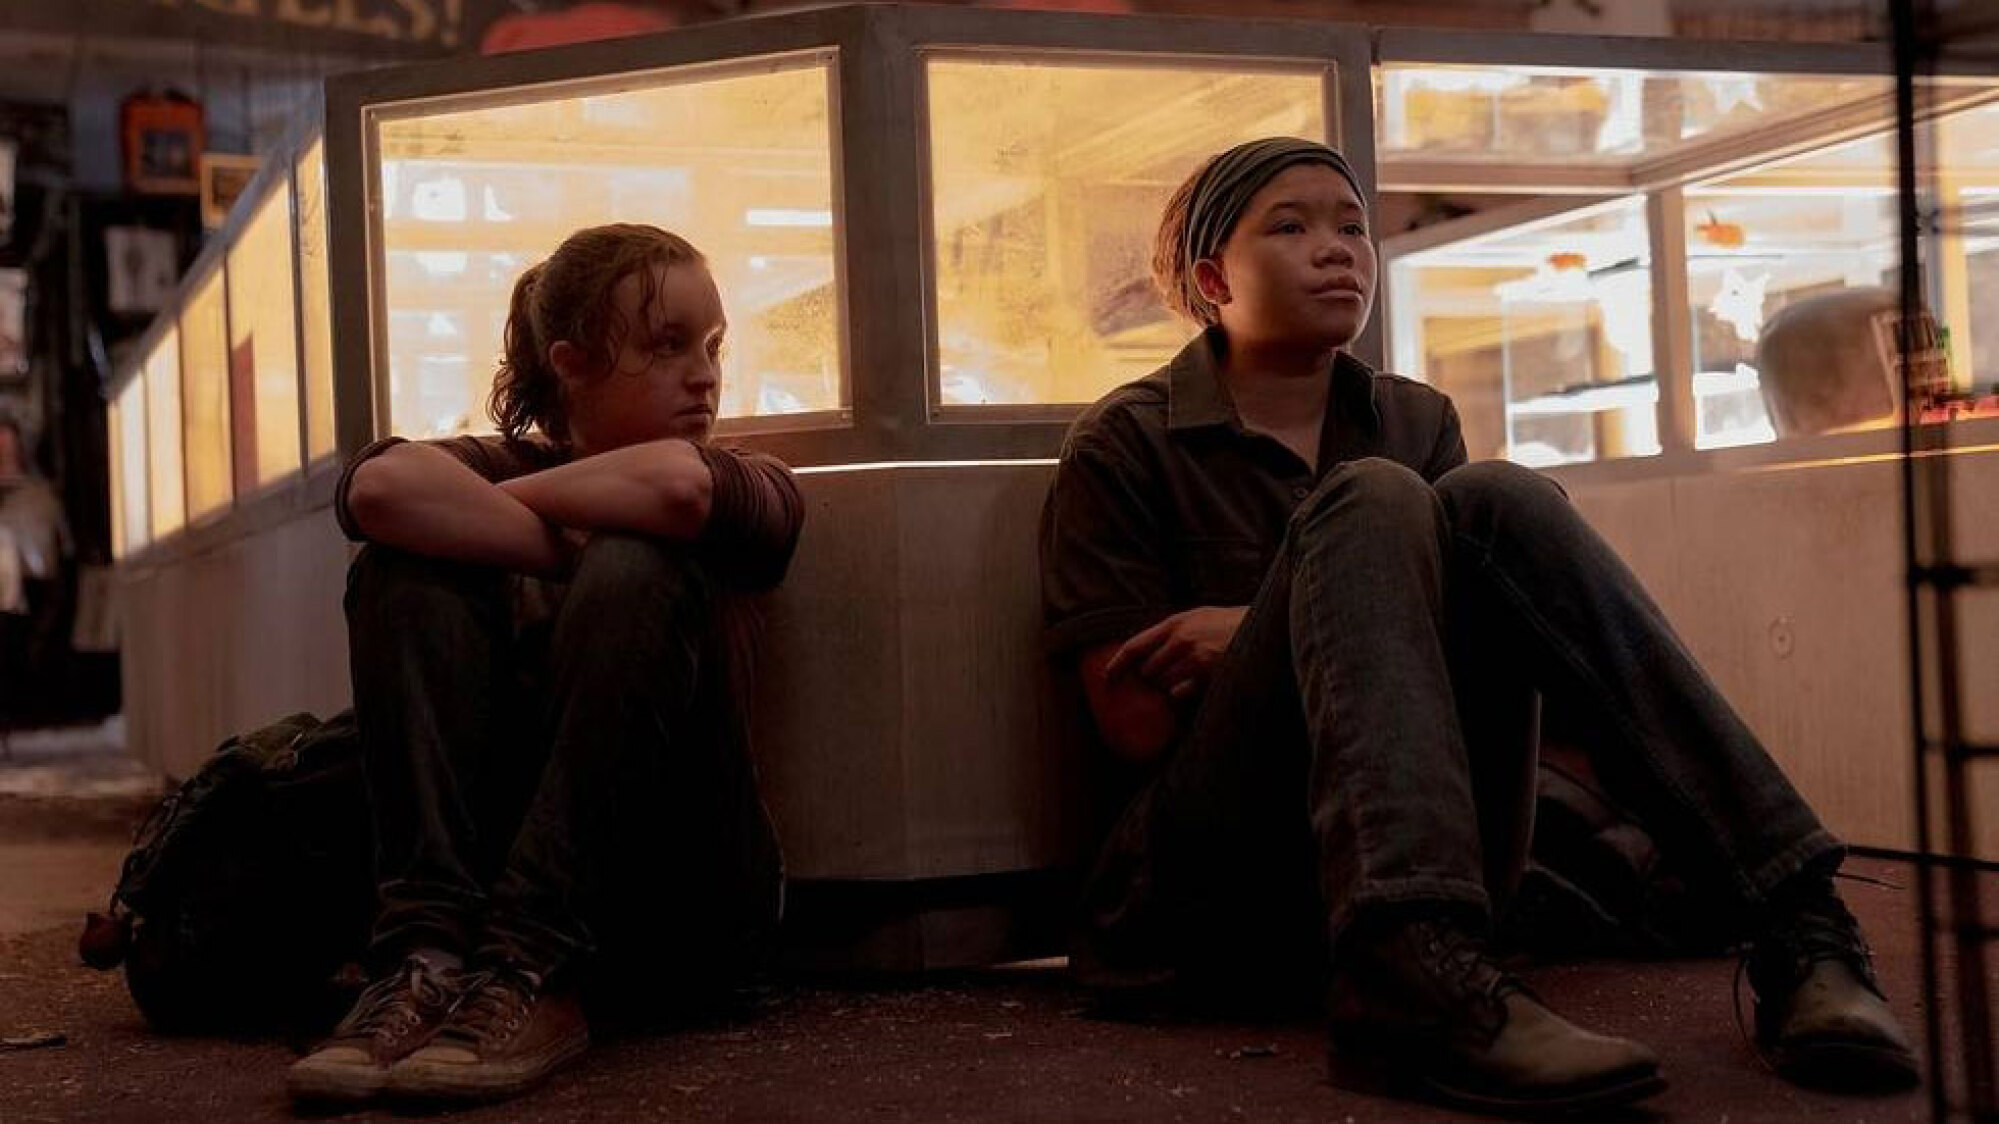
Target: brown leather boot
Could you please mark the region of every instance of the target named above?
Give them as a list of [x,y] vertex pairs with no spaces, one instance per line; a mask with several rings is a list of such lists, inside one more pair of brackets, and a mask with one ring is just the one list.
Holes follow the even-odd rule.
[[1756,997],[1756,1039],[1772,1066],[1785,1078],[1802,1085],[1849,1092],[1883,1092],[1908,1088],[1920,1080],[1916,1056],[1903,1028],[1890,1010],[1872,968],[1871,953],[1854,918],[1827,879],[1818,878],[1781,900],[1747,956],[1746,970]]
[[1487,1113],[1535,1115],[1594,1111],[1648,1097],[1664,1088],[1657,1055],[1643,1044],[1584,1031],[1549,1010],[1519,981],[1490,962],[1480,940],[1446,920],[1425,918],[1361,937],[1343,947],[1331,991],[1331,1067],[1336,1084],[1419,1098]]
[[500,1100],[520,1094],[587,1049],[590,1041],[584,1014],[573,990],[546,990],[540,977],[532,972],[504,966],[478,975],[469,980],[464,998],[429,1043],[390,1068],[385,1092],[393,1096],[419,1102]]

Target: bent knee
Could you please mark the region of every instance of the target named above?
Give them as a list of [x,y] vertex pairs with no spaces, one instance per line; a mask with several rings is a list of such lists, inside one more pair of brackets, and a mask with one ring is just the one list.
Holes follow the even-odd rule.
[[647,592],[656,593],[702,586],[701,571],[691,546],[646,536],[615,532],[597,532],[592,534],[580,553],[572,580],[574,585],[610,589],[630,593]]
[[1329,471],[1309,497],[1300,504],[1293,517],[1294,531],[1308,531],[1322,525],[1337,512],[1346,517],[1357,511],[1367,511],[1378,517],[1391,517],[1397,514],[1421,515],[1433,510],[1436,497],[1430,486],[1418,473],[1399,463],[1385,458],[1369,457],[1344,463]]
[[364,545],[349,565],[346,604],[351,615],[360,605],[389,610],[399,615],[422,612],[425,606],[457,603],[482,596],[496,588],[502,576],[499,571],[463,563],[429,557],[373,543]]
[[1529,468],[1505,460],[1487,460],[1462,465],[1443,474],[1435,483],[1435,490],[1449,508],[1456,511],[1472,506],[1500,506],[1515,507],[1525,504],[1567,503],[1566,493],[1550,478]]

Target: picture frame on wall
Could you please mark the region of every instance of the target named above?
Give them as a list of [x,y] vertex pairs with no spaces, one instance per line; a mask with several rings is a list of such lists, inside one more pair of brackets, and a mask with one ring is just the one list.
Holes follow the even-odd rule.
[[18,148],[14,140],[0,136],[0,245],[6,245],[11,239],[16,207],[16,172]]
[[180,94],[146,92],[129,96],[121,105],[121,135],[126,185],[132,191],[150,194],[198,195],[200,188],[200,166],[206,140],[202,105]]
[[28,329],[27,309],[29,294],[29,277],[25,269],[0,269],[0,387],[25,381],[30,371],[30,342],[27,337]]
[[178,245],[173,232],[144,226],[109,226],[104,230],[105,268],[108,311],[120,315],[150,315],[164,307],[173,294],[178,278]]
[[259,157],[234,154],[211,153],[203,155],[200,165],[200,194],[202,221],[205,228],[214,230],[224,225],[236,201],[252,182],[261,166]]

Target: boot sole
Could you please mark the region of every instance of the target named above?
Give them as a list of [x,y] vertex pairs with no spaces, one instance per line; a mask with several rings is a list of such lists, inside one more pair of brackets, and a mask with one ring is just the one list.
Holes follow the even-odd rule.
[[390,1069],[383,1092],[392,1097],[417,1102],[473,1102],[505,1099],[527,1092],[563,1066],[588,1050],[591,1041],[584,1036],[547,1055],[509,1065],[432,1063],[412,1055]]
[[1575,1115],[1619,1107],[1656,1095],[1666,1088],[1666,1079],[1657,1069],[1532,1097],[1511,1096],[1459,1086],[1375,1051],[1334,1048],[1328,1056],[1329,1076],[1335,1086],[1352,1091],[1426,1102],[1485,1114],[1527,1118]]
[[1920,1084],[1919,1066],[1913,1054],[1890,1046],[1876,1046],[1846,1042],[1818,1042],[1770,1049],[1771,1066],[1787,1080],[1805,1087],[1838,1092],[1900,1092]]

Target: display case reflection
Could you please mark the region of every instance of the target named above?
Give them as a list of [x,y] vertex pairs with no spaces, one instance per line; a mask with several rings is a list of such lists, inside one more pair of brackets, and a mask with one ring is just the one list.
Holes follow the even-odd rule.
[[[150,540],[146,399],[147,369],[153,365],[150,356],[133,377],[111,400],[108,431],[110,445],[113,516],[114,555],[122,557],[145,546]],[[170,331],[155,348],[154,354],[176,354],[177,342]]]
[[1378,72],[1379,141],[1382,157],[1425,156],[1503,163],[1577,161],[1619,164],[1671,155],[1689,146],[1782,127],[1787,123],[1822,113],[1827,107],[1889,94],[1893,84],[1885,77],[1810,76],[1723,72],[1695,73],[1544,67],[1500,67],[1388,64]]
[[[179,319],[180,361],[179,429],[184,439],[186,486],[186,517],[190,522],[227,507],[234,497],[229,402],[229,355],[223,269],[218,267],[197,283]],[[158,469],[160,431],[155,418],[155,473]],[[156,539],[162,517],[155,511]],[[174,458],[179,459],[183,448],[176,442]],[[160,482],[154,481],[156,497]]]
[[298,351],[292,247],[293,223],[289,185],[281,180],[256,206],[227,255],[230,346],[229,356],[234,490],[240,495],[296,472],[300,464]]
[[145,458],[145,467],[137,474],[145,483],[146,504],[140,509],[149,513],[141,540],[157,540],[181,528],[187,511],[182,450],[182,366],[179,359],[176,333],[169,331],[162,338],[162,343],[147,362],[143,372],[143,408],[134,412],[143,420],[144,440],[134,443]]
[[1390,268],[1400,317],[1397,364],[1422,373],[1456,402],[1472,457],[1506,456],[1523,463],[1545,466],[1659,451],[1653,355],[1649,236],[1642,199],[1627,199],[1399,258]]
[[295,163],[295,194],[296,250],[299,292],[299,331],[305,402],[305,456],[310,462],[333,453],[336,443],[329,278],[326,239],[324,144],[314,140]]
[[[1463,238],[1387,254],[1396,366],[1442,386],[1457,399],[1474,453],[1551,465],[1657,452],[1660,373],[1651,354],[1655,274],[1645,207],[1663,198],[1666,214],[1684,214],[1684,229],[1659,234],[1681,240],[1686,259],[1685,302],[1665,290],[1666,330],[1685,339],[1687,369],[1671,374],[1691,383],[1691,444],[1700,450],[1755,444],[1792,436],[1896,425],[1901,379],[1894,356],[1899,251],[1895,218],[1896,162],[1880,78],[1388,66],[1380,77],[1384,181],[1475,182],[1482,168],[1514,191],[1571,192],[1626,182],[1637,191],[1613,203],[1545,218],[1546,200],[1507,225],[1503,207]],[[1924,417],[1963,417],[1999,411],[1977,373],[1990,347],[1976,326],[1999,321],[1999,223],[1983,206],[1999,188],[1999,114],[1990,86],[1954,79],[1925,87],[1924,99],[1940,113],[1922,132],[1922,189],[1950,216],[1925,279],[1941,405],[1927,403]],[[1851,346],[1819,351],[1834,333]],[[1780,318],[1787,336],[1770,338]]]
[[1293,135],[1326,139],[1322,70],[1252,71],[939,55],[926,60],[936,343],[934,401],[947,407],[1085,403],[1162,365],[1185,343],[1193,329],[1170,315],[1152,288],[1148,265],[1157,219],[1171,191],[1209,155],[1258,136]]
[[390,432],[417,437],[491,430],[485,407],[515,279],[576,228],[610,222],[648,222],[684,235],[704,252],[721,291],[731,328],[721,411],[723,418],[836,411],[847,404],[842,359],[831,148],[830,57],[817,55],[726,72],[675,73],[633,88],[634,80],[492,95],[485,107],[384,117],[378,127]]
[[[1877,136],[1837,146],[1800,159],[1770,164],[1686,190],[1688,285],[1697,423],[1696,447],[1709,448],[1765,442],[1778,437],[1764,396],[1782,392],[1777,385],[1764,386],[1757,365],[1757,347],[1773,317],[1788,305],[1847,289],[1898,286],[1899,249],[1894,196],[1895,157],[1889,139]],[[1860,420],[1846,428],[1885,427],[1896,422],[1891,411]],[[1876,379],[1886,379],[1886,372],[1873,365]]]

